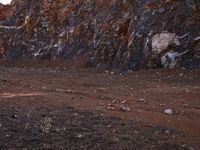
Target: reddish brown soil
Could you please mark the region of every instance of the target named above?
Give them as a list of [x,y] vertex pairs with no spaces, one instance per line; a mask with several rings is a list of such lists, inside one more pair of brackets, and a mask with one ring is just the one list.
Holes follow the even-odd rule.
[[[122,75],[108,71],[102,72],[93,69],[69,68],[64,65],[45,65],[41,63],[37,68],[32,65],[1,65],[0,70],[0,149],[16,148],[41,149],[134,149],[177,149],[192,148],[196,149],[200,148],[200,71],[190,70],[145,70],[132,72]],[[48,133],[42,130],[39,125],[44,118],[53,122]],[[173,115],[168,115],[164,114],[164,110],[168,108],[173,109]],[[54,127],[60,127],[59,132],[54,132]],[[123,109],[131,109],[127,111]]]

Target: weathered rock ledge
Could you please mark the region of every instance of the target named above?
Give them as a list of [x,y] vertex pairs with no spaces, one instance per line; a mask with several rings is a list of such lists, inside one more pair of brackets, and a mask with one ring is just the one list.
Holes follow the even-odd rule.
[[163,67],[167,68],[182,67],[193,69],[194,68],[200,68],[200,1],[198,0],[106,0],[13,0],[11,6],[6,6],[0,5],[0,11],[2,12],[0,16],[0,57],[5,60],[12,59],[31,58],[54,59],[60,59],[75,58],[80,56],[84,58],[86,65],[100,67],[119,68],[127,70],[132,69]]

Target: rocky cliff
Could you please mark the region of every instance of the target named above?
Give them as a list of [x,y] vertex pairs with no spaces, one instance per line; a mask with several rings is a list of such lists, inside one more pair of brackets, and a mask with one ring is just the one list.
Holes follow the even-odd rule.
[[0,9],[9,12],[5,15],[0,17],[0,57],[5,60],[10,59],[34,58],[49,59],[68,59],[83,56],[85,61],[86,65],[100,67],[119,68],[127,70],[132,69],[159,67],[172,68],[176,67],[195,68],[200,68],[200,0],[106,0],[14,0],[8,10],[4,10],[6,6],[1,5]]

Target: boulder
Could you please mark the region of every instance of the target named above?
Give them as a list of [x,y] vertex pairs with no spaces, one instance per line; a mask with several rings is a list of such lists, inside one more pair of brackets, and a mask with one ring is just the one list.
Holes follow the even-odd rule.
[[152,41],[152,52],[156,54],[158,54],[162,53],[162,52],[167,50],[171,44],[176,44],[174,45],[180,46],[180,42],[178,38],[175,33],[160,33],[162,34],[157,34],[153,36]]

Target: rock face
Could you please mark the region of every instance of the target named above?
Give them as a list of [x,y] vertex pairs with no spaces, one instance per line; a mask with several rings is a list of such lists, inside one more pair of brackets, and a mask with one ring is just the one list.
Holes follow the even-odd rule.
[[4,20],[11,15],[12,11],[12,7],[10,5],[6,5],[6,6],[0,3],[0,12],[1,12],[0,16],[0,20]]
[[[173,67],[200,68],[200,10],[200,0],[107,0],[17,0],[13,0],[11,9],[12,13],[6,18],[1,16],[0,33],[0,54],[3,59],[33,58],[36,57],[46,59],[63,59],[72,58],[80,56],[84,56],[86,64],[99,67],[119,68],[127,70],[130,69],[136,69],[152,67]],[[169,52],[176,55],[173,59],[168,56]]]

